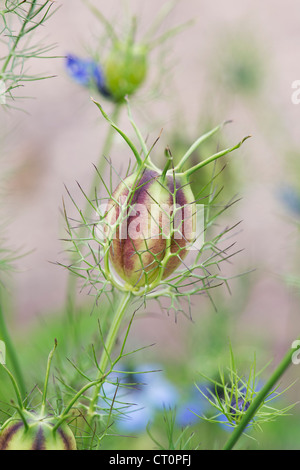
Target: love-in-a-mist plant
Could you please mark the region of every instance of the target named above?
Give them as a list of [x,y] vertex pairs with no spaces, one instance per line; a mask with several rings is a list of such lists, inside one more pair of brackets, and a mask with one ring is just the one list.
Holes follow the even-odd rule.
[[[95,380],[91,380],[75,366],[76,372],[84,377],[84,383],[79,390],[74,389],[70,383],[66,382],[60,377],[53,377],[52,390],[51,396],[49,398],[50,372],[53,357],[58,344],[55,338],[53,349],[49,353],[46,369],[44,382],[42,390],[36,385],[24,395],[20,389],[17,378],[5,364],[5,352],[0,348],[0,371],[4,370],[12,385],[17,401],[11,399],[5,414],[9,416],[0,426],[0,450],[75,450],[79,448],[90,448],[86,444],[79,445],[83,439],[82,430],[77,428],[77,422],[83,416],[80,401],[84,400],[89,389],[104,382],[105,376],[99,375]],[[107,434],[103,430],[103,435]]]
[[[66,56],[66,70],[73,81],[88,89],[91,94],[98,92],[112,103],[112,119],[117,124],[121,110],[126,103],[126,98],[136,95],[148,77],[151,66],[150,55],[153,50],[186,27],[190,22],[179,25],[157,36],[157,32],[166,18],[174,8],[177,2],[173,0],[163,5],[149,28],[143,33],[141,38],[137,38],[138,21],[135,16],[126,19],[123,30],[119,32],[112,20],[105,18],[103,14],[96,6],[89,2],[85,2],[93,14],[99,21],[105,32],[104,38],[98,40],[97,48],[93,49],[88,57],[79,57],[71,51]],[[102,157],[109,154],[113,133],[110,129],[102,147],[99,162],[97,166],[101,173],[105,170],[106,160]],[[94,179],[91,186],[93,192],[98,179]],[[86,214],[91,207],[87,205],[85,210]]]
[[[97,305],[108,299],[112,304],[112,314],[98,363],[98,373],[106,379],[112,371],[114,347],[125,315],[133,305],[136,309],[150,300],[156,300],[162,307],[174,312],[176,317],[180,312],[191,317],[191,297],[198,294],[209,294],[210,290],[220,284],[227,283],[226,277],[221,273],[220,264],[235,254],[230,251],[234,243],[230,240],[230,233],[233,227],[227,227],[219,233],[213,233],[213,227],[217,218],[228,206],[214,207],[217,195],[213,189],[213,181],[194,195],[189,184],[192,175],[207,165],[239,148],[247,137],[232,147],[221,151],[187,169],[183,169],[194,149],[221,129],[222,125],[198,138],[182,157],[179,163],[174,167],[170,148],[165,151],[165,166],[161,169],[154,164],[151,155],[154,145],[149,149],[133,118],[128,104],[128,115],[140,147],[140,152],[134,143],[109,117],[98,102],[94,101],[104,117],[115,131],[121,135],[134,157],[134,162],[122,177],[110,164],[110,182],[96,169],[106,196],[100,197],[96,188],[93,199],[89,199],[79,184],[79,188],[92,209],[93,216],[88,218],[68,191],[68,193],[80,217],[78,221],[68,216],[64,205],[68,236],[65,240],[71,243],[71,250],[77,261],[64,265],[73,274],[81,279],[83,288],[88,286],[89,293],[95,295]],[[90,426],[99,419],[98,401],[102,382],[98,383],[88,401],[86,418]],[[119,178],[119,184],[113,187],[113,171]],[[121,349],[124,353],[125,341]]]
[[[126,97],[134,97],[145,82],[153,66],[150,57],[152,51],[189,25],[190,21],[174,27],[160,34],[158,32],[164,21],[177,4],[177,0],[171,0],[163,5],[147,30],[142,32],[141,37],[137,37],[139,23],[136,16],[123,18],[123,29],[119,32],[116,27],[116,20],[107,19],[99,9],[92,3],[88,1],[85,2],[93,14],[99,21],[105,32],[102,36],[97,38],[97,47],[92,49],[86,57],[80,57],[69,50],[66,56],[66,70],[73,81],[86,88],[92,94],[99,93],[112,103],[112,120],[117,124],[121,111],[126,103]],[[97,167],[100,173],[103,174],[108,161],[103,157],[109,154],[113,138],[113,131],[110,127],[103,143]],[[71,316],[75,309],[74,296],[76,284],[73,278],[69,277],[66,308]],[[91,183],[90,189],[87,193],[88,199],[93,199],[94,189],[99,181],[96,173]],[[84,210],[86,217],[90,216],[91,206],[88,202]],[[154,84],[150,89],[154,90]]]
[[[234,255],[231,237],[234,225],[216,233],[214,229],[218,218],[229,206],[216,204],[219,193],[214,191],[214,179],[194,195],[190,186],[191,176],[209,164],[239,148],[247,137],[234,146],[219,152],[188,168],[189,159],[195,149],[223,128],[222,124],[197,139],[174,167],[170,148],[165,149],[165,166],[161,169],[156,166],[152,158],[157,140],[149,149],[133,117],[128,104],[128,115],[140,147],[140,152],[131,138],[111,120],[99,103],[94,101],[106,121],[123,138],[134,158],[124,175],[120,175],[111,162],[109,180],[96,169],[104,196],[95,188],[94,198],[90,200],[79,183],[79,188],[84,198],[91,207],[93,216],[86,216],[68,190],[68,194],[80,218],[69,217],[64,204],[64,211],[68,236],[65,240],[71,244],[71,251],[78,259],[72,264],[61,264],[81,280],[82,289],[87,288],[90,295],[94,295],[96,307],[109,304],[109,315],[99,319],[100,347],[93,355],[97,373],[91,394],[86,394],[79,402],[87,424],[82,433],[86,448],[101,448],[104,438],[115,420],[122,419],[132,412],[126,398],[120,399],[119,390],[136,384],[130,382],[132,371],[120,370],[119,361],[138,351],[126,352],[126,343],[137,311],[151,300],[156,300],[161,308],[174,313],[176,318],[180,313],[191,317],[191,301],[193,296],[203,294],[210,296],[210,289],[229,281],[221,272],[222,263]],[[290,410],[289,406],[283,409],[271,408],[269,402],[282,394],[274,387],[291,363],[293,350],[289,350],[270,377],[258,390],[256,381],[259,376],[253,366],[247,379],[237,373],[234,362],[230,369],[231,379],[229,384],[221,374],[220,384],[213,381],[216,393],[203,394],[217,411],[208,421],[219,422],[226,421],[233,431],[223,449],[232,449],[251,423],[257,424],[274,419]],[[114,397],[106,396],[105,381],[114,386]],[[127,316],[128,328],[120,341],[123,324]],[[119,374],[124,374],[124,382],[114,379]]]
[[[230,348],[230,361],[227,370],[219,369],[219,377],[217,380],[201,375],[209,386],[203,389],[196,387],[199,392],[211,405],[210,413],[206,415],[198,416],[211,423],[221,424],[230,431],[238,427],[244,418],[248,410],[265,384],[263,380],[263,374],[266,368],[257,371],[256,357],[250,366],[248,374],[240,374],[236,362],[231,346]],[[283,408],[278,407],[278,400],[290,387],[280,391],[279,385],[275,386],[266,391],[264,397],[260,402],[255,412],[245,427],[250,434],[250,428],[261,429],[261,425],[267,422],[274,421],[277,417],[287,415],[294,405],[289,405]]]
[[72,405],[59,414],[56,414],[54,409],[49,407],[47,400],[47,394],[51,362],[54,353],[57,346],[56,340],[54,347],[50,353],[48,359],[45,378],[44,387],[41,393],[42,398],[38,408],[30,403],[30,397],[22,397],[18,384],[14,376],[3,362],[1,366],[9,376],[17,398],[17,403],[12,402],[12,406],[14,413],[4,422],[0,428],[0,450],[76,450],[76,441],[73,433],[66,422],[70,418],[68,414]]

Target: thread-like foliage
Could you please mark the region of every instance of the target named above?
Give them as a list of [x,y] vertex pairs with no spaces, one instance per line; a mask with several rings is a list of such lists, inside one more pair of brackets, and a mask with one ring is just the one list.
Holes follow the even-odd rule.
[[38,0],[5,0],[4,7],[0,13],[0,38],[3,48],[7,52],[0,57],[1,104],[8,106],[12,106],[12,102],[25,96],[23,94],[17,93],[17,89],[24,86],[26,82],[45,79],[54,75],[36,74],[30,73],[29,61],[32,59],[40,59],[51,58],[48,54],[55,46],[53,45],[43,45],[39,42],[35,42],[33,38],[37,28],[40,28],[51,17],[55,10],[53,8],[54,2],[50,0],[36,1]]

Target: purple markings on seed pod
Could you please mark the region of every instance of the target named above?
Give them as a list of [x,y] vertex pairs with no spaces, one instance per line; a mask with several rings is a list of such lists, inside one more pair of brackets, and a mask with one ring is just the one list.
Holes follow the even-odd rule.
[[9,426],[2,431],[0,435],[0,450],[6,450],[8,447],[11,440],[15,434],[16,433],[17,433],[20,428],[24,427],[23,421],[19,421]]
[[76,450],[76,440],[70,428],[65,424],[62,425],[53,433],[54,418],[46,418],[40,419],[31,413],[26,428],[23,421],[19,420],[16,422],[7,425],[0,434],[0,450]]
[[176,188],[172,175],[168,175],[163,181],[162,175],[152,170],[146,169],[140,176],[136,173],[129,176],[119,184],[107,206],[106,215],[106,235],[111,238],[110,257],[112,265],[120,277],[133,286],[138,287],[148,285],[156,279],[168,250],[174,255],[163,266],[163,272],[162,279],[166,278],[179,267],[188,250],[188,246],[193,240],[195,231],[196,213],[193,193],[189,185],[182,186],[180,181],[176,181]]

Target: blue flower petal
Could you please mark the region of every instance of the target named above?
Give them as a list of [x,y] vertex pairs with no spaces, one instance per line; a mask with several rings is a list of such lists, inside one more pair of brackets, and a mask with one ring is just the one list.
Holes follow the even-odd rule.
[[[136,375],[138,381],[144,384],[142,386],[145,399],[154,409],[161,410],[165,408],[171,408],[177,405],[178,398],[178,394],[177,390],[174,385],[163,376],[163,372],[161,370],[161,366],[157,364],[144,364],[136,369],[140,373]],[[149,371],[148,373],[145,371]]]
[[[98,402],[98,406],[105,409],[109,408],[114,397],[116,401],[114,405],[116,413],[116,425],[120,431],[136,431],[145,430],[148,423],[154,416],[156,412],[164,409],[173,408],[178,405],[179,395],[175,386],[168,380],[164,376],[160,365],[156,364],[142,364],[134,369],[132,374],[120,373],[115,372],[109,375],[108,380],[113,383],[105,382],[102,387],[102,394],[107,399],[99,398]],[[118,382],[120,385],[115,398],[116,388],[114,382]],[[126,369],[120,368],[125,371]]]
[[201,416],[202,413],[203,415],[203,411],[199,405],[199,404],[200,403],[192,401],[194,402],[187,402],[180,406],[176,414],[176,420],[179,425],[184,427],[185,426],[191,425],[200,419],[195,415]]
[[177,411],[176,418],[177,424],[184,427],[184,426],[191,425],[199,420],[199,416],[203,415],[210,405],[208,401],[202,394],[198,389],[200,389],[204,394],[208,395],[207,387],[204,385],[198,385],[198,388],[194,387],[186,394],[188,398],[184,402],[180,404]]
[[107,97],[111,97],[111,95],[107,89],[105,85],[105,81],[101,67],[93,60],[88,58],[84,58],[84,59],[72,54],[68,54],[66,57],[66,69],[69,75],[75,82],[84,87],[88,87],[94,84],[102,95]]
[[291,187],[286,185],[287,186],[283,186],[277,190],[277,195],[279,199],[288,210],[297,215],[300,215],[300,194],[295,189]]
[[131,400],[130,401],[129,405],[121,411],[125,414],[119,414],[119,416],[116,423],[119,431],[133,432],[144,431],[146,427],[149,422],[154,416],[154,411],[150,405],[145,402],[143,395],[137,391],[136,393],[132,392],[128,397],[124,397],[123,400],[127,402],[126,398]]

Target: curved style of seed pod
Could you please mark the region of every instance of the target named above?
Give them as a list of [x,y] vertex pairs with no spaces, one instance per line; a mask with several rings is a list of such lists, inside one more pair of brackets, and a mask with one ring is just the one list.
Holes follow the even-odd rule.
[[71,430],[66,424],[62,424],[58,429],[53,431],[54,423],[53,419],[49,418],[39,418],[31,413],[31,415],[26,425],[26,427],[23,421],[19,419],[8,424],[0,433],[0,450],[76,450],[76,443],[75,438]]
[[196,206],[190,186],[173,174],[164,175],[146,168],[141,174],[137,172],[129,176],[120,183],[112,195],[107,207],[105,221],[106,236],[110,239],[110,261],[117,274],[130,285],[136,288],[150,284],[157,279],[164,279],[174,272],[182,262],[188,251],[188,246],[194,241],[196,224]]

